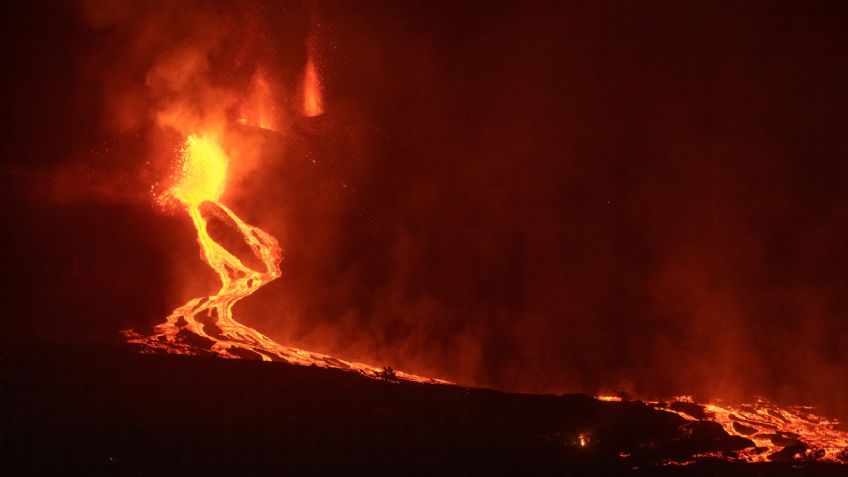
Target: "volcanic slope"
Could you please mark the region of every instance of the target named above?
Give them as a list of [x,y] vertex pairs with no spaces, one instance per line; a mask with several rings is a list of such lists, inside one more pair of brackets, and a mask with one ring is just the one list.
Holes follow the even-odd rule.
[[315,473],[500,474],[550,473],[592,475],[846,475],[848,465],[798,460],[752,464],[733,460],[737,452],[753,444],[743,437],[728,435],[718,423],[685,418],[641,402],[605,402],[586,395],[533,395],[508,393],[450,385],[375,379],[342,370],[256,361],[173,355],[141,355],[126,347],[8,345],[3,347],[4,475],[267,475]]

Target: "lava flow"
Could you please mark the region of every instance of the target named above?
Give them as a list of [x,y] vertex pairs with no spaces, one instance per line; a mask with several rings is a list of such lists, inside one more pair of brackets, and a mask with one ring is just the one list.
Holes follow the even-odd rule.
[[[368,376],[424,382],[445,382],[437,380],[338,359],[281,345],[256,330],[234,320],[232,310],[238,301],[280,276],[281,248],[274,237],[260,229],[245,223],[219,200],[225,188],[229,158],[213,134],[195,134],[188,137],[183,148],[181,174],[176,185],[169,190],[167,196],[177,199],[186,209],[196,229],[204,260],[218,275],[222,284],[220,290],[211,296],[193,299],[173,311],[164,323],[157,326],[155,335],[145,337],[131,331],[124,331],[130,342],[143,345],[144,350],[193,355],[210,353],[226,358],[257,358],[267,361],[283,361],[296,364],[338,368],[358,372]],[[238,232],[253,254],[261,263],[261,267],[251,267],[211,236],[208,227],[213,217],[227,224]]]
[[[729,435],[742,437],[750,440],[750,446],[732,455],[720,452],[696,455],[695,458],[709,458],[736,459],[748,462],[807,460],[841,463],[848,463],[848,432],[838,420],[816,415],[813,408],[808,406],[792,406],[782,407],[759,397],[753,403],[739,404],[726,404],[718,402],[698,403],[690,396],[678,396],[671,402],[645,401],[649,405],[678,415],[689,421],[704,420],[718,422]],[[598,399],[604,401],[622,401],[618,396],[600,395]]]

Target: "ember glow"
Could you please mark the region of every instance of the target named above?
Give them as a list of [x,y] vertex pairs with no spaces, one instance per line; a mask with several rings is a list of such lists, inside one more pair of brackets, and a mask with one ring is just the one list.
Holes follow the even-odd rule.
[[258,71],[252,79],[251,90],[241,105],[238,122],[243,125],[254,125],[260,128],[270,130],[276,130],[275,117],[274,113],[276,108],[273,92],[264,72]]
[[302,96],[302,103],[303,115],[309,117],[313,117],[321,115],[324,111],[321,90],[320,79],[314,57],[310,54],[307,61],[303,75]]

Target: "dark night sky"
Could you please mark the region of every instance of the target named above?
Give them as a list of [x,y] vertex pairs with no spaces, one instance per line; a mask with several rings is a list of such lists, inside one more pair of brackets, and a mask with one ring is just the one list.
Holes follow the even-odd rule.
[[[639,394],[687,393],[748,398],[755,394],[819,404],[848,418],[848,163],[848,6],[843,2],[530,2],[323,2],[310,4],[320,25],[316,32],[328,114],[314,121],[291,114],[288,130],[269,138],[264,168],[233,188],[229,201],[248,220],[276,235],[285,249],[284,276],[235,308],[238,317],[284,343],[472,384],[539,392],[625,390]],[[116,125],[115,97],[147,115],[144,77],[157,55],[131,50],[140,18],[132,14],[103,27],[75,3],[60,3],[4,16],[3,63],[4,336],[21,341],[118,341],[120,328],[153,326],[183,301],[215,286],[199,257],[188,218],[156,209],[147,190],[160,172],[147,166],[151,125],[144,120]],[[266,39],[255,61],[269,61],[279,82],[291,91],[303,62],[309,15],[299,4],[243,1],[212,8],[211,16],[260,11]],[[210,62],[224,73],[214,81],[238,83],[227,54],[257,39],[243,32],[229,35]],[[190,31],[196,18],[188,4],[183,11],[155,12]],[[176,36],[161,48],[192,38]]]

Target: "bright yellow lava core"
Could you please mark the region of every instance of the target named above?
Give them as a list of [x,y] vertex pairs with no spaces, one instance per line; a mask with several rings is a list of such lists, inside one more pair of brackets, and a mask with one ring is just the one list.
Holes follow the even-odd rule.
[[179,183],[172,188],[171,192],[177,199],[187,205],[197,205],[206,200],[217,201],[223,192],[225,186],[228,160],[226,155],[214,139],[203,136],[190,135],[187,140],[182,152],[183,154],[182,173]]

